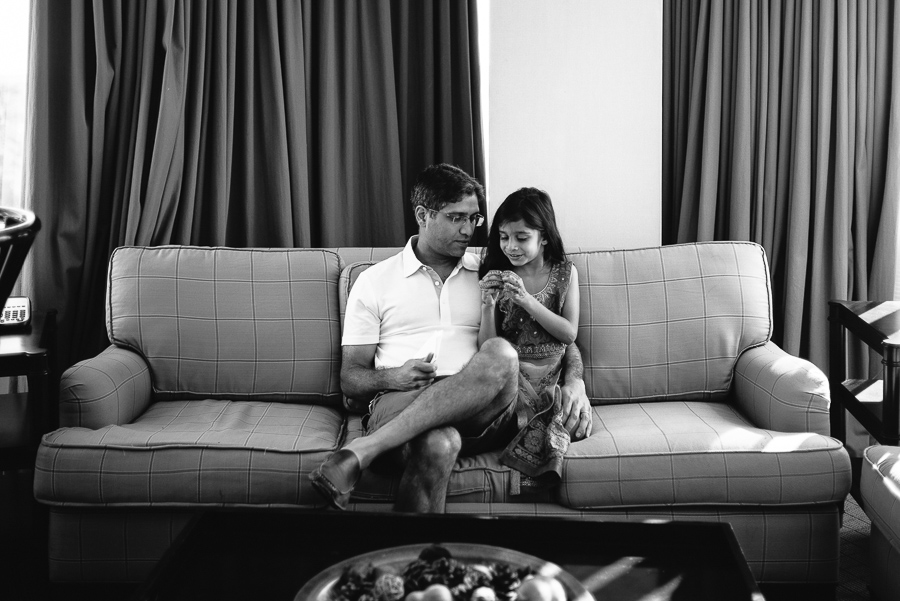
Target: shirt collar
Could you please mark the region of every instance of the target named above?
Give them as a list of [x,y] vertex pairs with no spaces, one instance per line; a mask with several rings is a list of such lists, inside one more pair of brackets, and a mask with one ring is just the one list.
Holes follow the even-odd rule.
[[[414,235],[408,241],[402,252],[402,269],[404,277],[408,277],[416,272],[424,266],[417,257],[413,249],[413,244],[417,241],[418,236]],[[461,258],[457,266],[472,271],[478,271],[480,260],[479,256],[475,253],[467,251]]]

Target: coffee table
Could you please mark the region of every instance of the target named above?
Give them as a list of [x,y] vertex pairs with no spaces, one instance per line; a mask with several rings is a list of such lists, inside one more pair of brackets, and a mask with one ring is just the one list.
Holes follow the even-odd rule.
[[698,522],[607,522],[544,517],[480,517],[464,515],[418,515],[381,512],[352,512],[270,509],[217,509],[204,511],[192,520],[133,598],[142,601],[259,599],[292,601],[303,585],[324,569],[344,559],[382,548],[421,543],[461,543],[500,546],[552,561],[580,580],[598,601],[642,599],[739,600],[763,600],[729,524]]

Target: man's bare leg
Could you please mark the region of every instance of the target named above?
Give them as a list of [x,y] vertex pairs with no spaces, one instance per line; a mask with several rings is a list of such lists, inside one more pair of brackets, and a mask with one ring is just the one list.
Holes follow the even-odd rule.
[[425,432],[403,446],[403,452],[405,467],[400,483],[394,509],[398,511],[424,513],[444,513],[447,491],[450,477],[461,447],[461,437],[454,427],[443,427]]
[[[500,337],[485,342],[466,367],[457,374],[434,384],[424,391],[395,417],[372,433],[355,439],[332,455],[309,475],[312,484],[335,508],[344,509],[363,469],[384,453],[406,446],[407,457],[403,488],[398,504],[403,508],[438,507],[443,510],[442,502],[434,499],[445,497],[449,476],[459,450],[448,454],[444,443],[433,436],[425,436],[414,444],[407,444],[432,430],[445,433],[448,428],[459,434],[450,424],[481,432],[515,399],[517,392],[518,357],[512,346]],[[433,443],[445,451],[433,451],[429,448]],[[415,490],[420,485],[426,488],[422,494]]]
[[467,422],[476,427],[487,427],[496,415],[513,401],[517,392],[518,357],[512,346],[503,339],[495,338],[485,342],[481,349],[461,372],[432,385],[393,419],[372,433],[355,439],[344,447],[356,455],[362,469],[368,467],[375,458],[387,451],[401,446],[426,432],[449,424]]

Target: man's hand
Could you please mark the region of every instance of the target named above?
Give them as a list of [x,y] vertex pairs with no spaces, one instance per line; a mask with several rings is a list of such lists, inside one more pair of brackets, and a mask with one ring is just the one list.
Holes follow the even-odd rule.
[[562,409],[561,413],[563,424],[569,433],[573,442],[589,437],[592,431],[592,410],[585,389],[584,381],[580,379],[573,379],[561,386],[561,401]]
[[393,370],[393,378],[394,384],[393,389],[406,391],[421,388],[433,382],[436,372],[436,368],[434,364],[430,362],[432,357],[431,356],[421,359],[411,359],[407,361],[400,367]]

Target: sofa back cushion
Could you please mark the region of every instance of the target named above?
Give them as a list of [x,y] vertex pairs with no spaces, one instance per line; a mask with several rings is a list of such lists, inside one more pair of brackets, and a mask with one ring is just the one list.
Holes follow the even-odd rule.
[[339,254],[324,249],[244,249],[177,246],[123,247],[115,250],[110,260],[107,295],[107,330],[111,342],[142,353],[150,366],[155,398],[216,398],[340,404],[340,326],[338,304]]
[[588,396],[596,403],[642,402],[652,400],[723,399],[730,389],[734,364],[745,349],[765,343],[771,335],[772,319],[768,268],[763,247],[749,242],[711,242],[636,249],[569,253],[579,273],[581,300],[577,343],[582,352],[585,368],[584,378]]
[[[751,242],[705,242],[625,250],[570,250],[569,257],[578,269],[581,298],[577,344],[583,355],[586,392],[594,403],[610,403],[697,399],[721,400],[729,393],[735,359],[747,348],[764,344],[771,336],[772,320],[768,265],[763,247]],[[341,248],[340,314],[343,319],[348,292],[361,271],[402,249]]]
[[335,247],[327,250],[332,250],[341,256],[342,267],[353,263],[367,261],[374,263],[388,258],[400,252],[404,247]]

